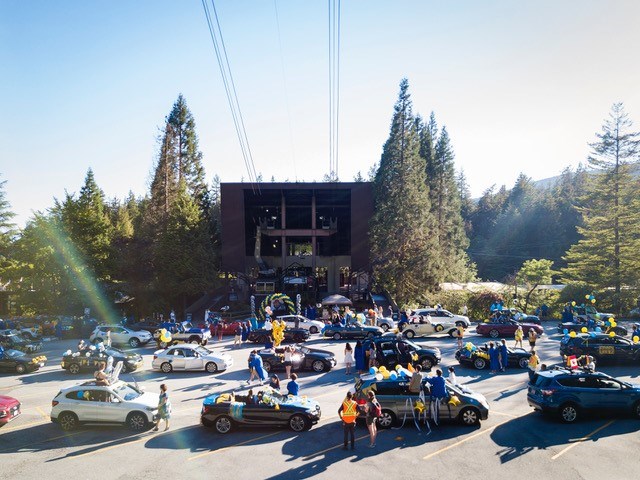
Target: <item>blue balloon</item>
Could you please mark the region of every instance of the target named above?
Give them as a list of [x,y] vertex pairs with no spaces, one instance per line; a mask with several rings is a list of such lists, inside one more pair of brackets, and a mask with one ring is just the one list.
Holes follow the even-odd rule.
[[83,399],[83,393],[85,392],[81,391],[78,391],[77,394],[77,398],[79,399]]
[[389,376],[390,379],[393,380],[397,380],[398,376],[396,372],[391,372]]
[[590,335],[591,337],[595,337],[596,336],[595,332],[591,332]]
[[601,326],[600,328],[599,326],[595,328],[596,332],[600,333],[601,332],[602,332]]
[[568,334],[568,329],[564,328],[566,329],[563,329],[563,332],[565,335]]
[[400,372],[400,376],[403,378],[406,378],[407,376],[407,374],[405,370],[401,370]]
[[377,373],[375,367],[371,367],[369,370],[370,375],[371,374],[375,374]]

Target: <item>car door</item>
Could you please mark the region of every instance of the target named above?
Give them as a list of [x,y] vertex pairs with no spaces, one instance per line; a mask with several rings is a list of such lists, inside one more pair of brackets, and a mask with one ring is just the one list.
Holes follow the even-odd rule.
[[597,344],[593,341],[594,345],[593,355],[597,357],[601,362],[605,362],[610,363],[614,361],[616,357],[616,353],[615,340],[609,337],[603,337],[598,339]]
[[614,412],[618,412],[628,407],[627,402],[628,397],[622,384],[613,378],[600,377],[595,379],[601,406],[608,411]]
[[111,333],[112,343],[123,344],[127,343],[129,339],[129,335],[127,331],[123,328],[119,327],[113,327]]
[[635,349],[632,344],[628,340],[618,337],[614,337],[615,353],[615,360],[622,363],[630,363],[635,360]]
[[176,348],[171,352],[172,354],[170,357],[170,362],[174,370],[184,370],[186,367],[186,356],[184,350],[181,348]]
[[381,364],[385,366],[390,370],[394,369],[398,362],[398,353],[396,347],[395,342],[391,341],[384,341],[377,344],[377,349],[379,357],[378,359]]
[[98,402],[99,398],[104,398],[104,392],[98,389],[93,388],[89,388],[84,390],[75,392],[76,394],[76,407],[73,411],[77,414],[80,421],[93,422],[100,422],[104,421],[104,412],[99,407]]
[[125,408],[122,400],[117,395],[105,390],[103,399],[98,402],[98,407],[103,411],[102,416],[105,422],[116,423],[120,423],[126,420],[125,413]]
[[184,348],[185,358],[185,369],[190,370],[199,370],[204,369],[204,365],[202,357],[193,349]]

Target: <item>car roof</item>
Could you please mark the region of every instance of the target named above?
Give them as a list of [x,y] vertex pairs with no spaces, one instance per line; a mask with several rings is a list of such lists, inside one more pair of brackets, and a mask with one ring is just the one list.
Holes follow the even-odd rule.
[[561,376],[568,376],[577,375],[586,376],[599,377],[614,378],[602,372],[591,372],[581,369],[577,369],[573,370],[566,368],[555,368],[549,370],[541,371],[537,372],[537,375],[550,378],[553,378]]
[[75,385],[60,390],[64,392],[91,387],[106,389],[111,389],[125,385],[125,381],[119,380],[114,383],[110,385],[98,385],[95,380],[86,381]]

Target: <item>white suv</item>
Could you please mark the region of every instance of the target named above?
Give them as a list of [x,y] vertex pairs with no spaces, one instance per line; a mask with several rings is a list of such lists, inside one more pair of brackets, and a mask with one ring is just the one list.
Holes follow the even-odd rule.
[[135,348],[141,345],[144,345],[151,341],[153,337],[148,331],[134,331],[124,327],[116,325],[102,325],[95,328],[89,339],[93,343],[97,343],[104,342],[107,337],[107,330],[110,330],[111,344],[128,344],[132,347]]
[[131,430],[139,431],[148,428],[154,421],[158,412],[159,394],[144,392],[138,387],[119,380],[108,386],[96,385],[96,381],[90,381],[68,388],[62,389],[52,401],[51,422],[59,423],[62,429],[66,431],[75,429],[81,424],[127,424]]
[[308,330],[310,334],[315,334],[320,332],[324,328],[325,324],[322,322],[315,320],[311,320],[301,315],[286,315],[278,317],[279,320],[283,320],[288,328],[294,328],[297,320],[299,324],[298,328],[300,328]]
[[457,315],[443,309],[433,308],[423,308],[413,311],[413,315],[423,316],[430,315],[433,324],[440,324],[446,329],[451,326],[462,326],[466,329],[470,326],[470,322],[468,316]]

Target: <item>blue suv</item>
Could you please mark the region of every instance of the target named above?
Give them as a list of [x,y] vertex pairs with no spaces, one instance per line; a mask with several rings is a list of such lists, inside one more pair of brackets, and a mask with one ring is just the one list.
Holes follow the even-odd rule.
[[555,369],[539,372],[534,375],[528,386],[527,400],[530,406],[543,413],[558,414],[561,420],[570,424],[589,412],[608,413],[618,414],[628,412],[640,420],[640,385],[632,385],[599,372],[591,372],[580,370]]

